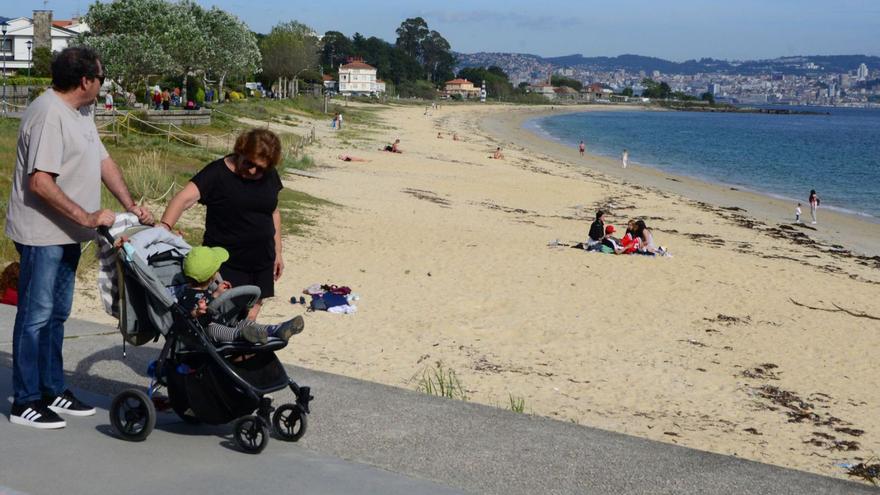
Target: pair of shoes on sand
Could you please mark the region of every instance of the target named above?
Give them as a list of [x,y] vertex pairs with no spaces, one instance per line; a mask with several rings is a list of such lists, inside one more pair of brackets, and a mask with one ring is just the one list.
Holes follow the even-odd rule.
[[304,321],[302,316],[297,316],[292,319],[279,324],[269,325],[261,324],[254,322],[244,325],[241,329],[241,336],[249,342],[263,344],[267,343],[269,337],[275,337],[283,340],[288,341],[291,336],[301,333],[304,328]]

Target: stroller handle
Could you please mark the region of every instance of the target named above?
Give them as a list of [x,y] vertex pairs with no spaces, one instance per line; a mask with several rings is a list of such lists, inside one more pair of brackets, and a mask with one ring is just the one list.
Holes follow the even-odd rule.
[[115,240],[111,234],[109,228],[106,226],[98,226],[97,229],[98,234],[105,238],[111,246],[114,244]]

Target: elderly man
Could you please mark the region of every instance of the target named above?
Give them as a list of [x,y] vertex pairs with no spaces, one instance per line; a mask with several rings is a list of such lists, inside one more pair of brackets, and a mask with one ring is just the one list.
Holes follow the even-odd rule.
[[16,164],[7,212],[6,235],[13,240],[20,255],[19,301],[13,333],[13,383],[14,401],[10,417],[12,423],[44,429],[62,428],[67,424],[57,413],[81,416],[94,415],[95,409],[78,400],[65,385],[62,355],[64,324],[71,310],[76,270],[80,256],[80,243],[93,238],[96,226],[111,226],[116,215],[110,210],[100,208],[102,181],[126,210],[134,214],[144,223],[152,223],[152,215],[133,201],[119,169],[102,144],[93,120],[92,109],[104,79],[103,69],[96,53],[90,49],[77,47],[65,49],[52,61],[52,87],[29,105],[21,121],[17,146]]

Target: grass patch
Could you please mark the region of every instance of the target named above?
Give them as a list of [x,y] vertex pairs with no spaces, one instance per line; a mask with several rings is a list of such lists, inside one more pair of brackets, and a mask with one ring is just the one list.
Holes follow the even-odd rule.
[[514,396],[513,394],[509,394],[509,409],[516,413],[524,413],[525,407],[525,398],[520,396]]
[[312,196],[306,193],[285,188],[279,194],[279,201],[278,205],[281,215],[281,229],[283,235],[292,235],[303,236],[306,232],[308,228],[315,225],[314,217],[317,209],[323,206],[335,206],[334,203]]
[[433,367],[427,367],[423,370],[417,386],[418,390],[427,394],[459,400],[467,400],[467,393],[454,370],[444,366],[443,362],[437,361]]

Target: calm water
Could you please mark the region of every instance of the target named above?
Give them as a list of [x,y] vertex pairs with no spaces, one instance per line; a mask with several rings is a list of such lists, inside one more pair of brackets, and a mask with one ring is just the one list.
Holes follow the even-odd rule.
[[880,109],[820,109],[832,115],[711,114],[707,113],[636,111],[628,112],[594,112],[545,117],[526,122],[526,127],[573,147],[583,138],[590,153],[619,158],[623,149],[629,149],[629,161],[670,172],[734,186],[806,203],[810,189],[817,189],[823,206],[880,219]]

